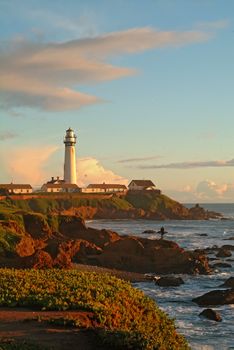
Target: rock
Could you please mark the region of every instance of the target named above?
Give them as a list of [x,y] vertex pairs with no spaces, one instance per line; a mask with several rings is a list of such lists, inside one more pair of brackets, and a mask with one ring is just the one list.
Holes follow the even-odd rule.
[[222,285],[219,286],[221,287],[234,288],[234,277],[232,277],[228,278]]
[[45,239],[49,237],[52,233],[52,232],[45,218],[42,214],[36,213],[30,213],[22,215],[24,223],[25,231],[31,235],[33,239]]
[[225,290],[215,290],[207,293],[203,295],[192,300],[192,301],[196,303],[200,306],[218,305],[233,304],[234,302],[234,289],[229,289]]
[[158,279],[157,279],[155,283],[159,286],[164,287],[170,286],[174,287],[179,286],[184,283],[183,279],[180,277],[168,276],[164,276],[166,277],[162,277]]
[[141,233],[146,234],[152,234],[157,232],[154,230],[146,230]]
[[232,265],[227,263],[219,262],[214,264],[210,267],[215,268],[228,268],[232,267]]
[[234,236],[228,238],[224,238],[224,240],[234,240]]
[[122,254],[123,254],[124,251],[126,255],[137,255],[135,256],[143,255],[144,251],[144,247],[143,245],[137,238],[133,237],[127,237],[125,238],[117,240],[119,241],[112,242],[105,246],[105,251],[108,252]]
[[224,245],[219,249],[224,249],[225,250],[226,249],[230,251],[233,251],[234,249],[234,245]]
[[208,234],[202,233],[203,234],[198,234],[198,236],[204,237],[208,236]]
[[24,257],[33,255],[35,252],[35,243],[31,236],[24,236],[16,246],[16,252],[20,257]]
[[90,264],[94,264],[105,267],[134,272],[146,273],[152,271],[157,274],[186,273],[190,274],[201,273],[207,274],[210,270],[207,258],[203,254],[191,252],[187,252],[175,243],[170,241],[162,240],[151,240],[144,238],[128,237],[124,237],[115,242],[110,243],[103,248],[103,253],[95,257],[95,262],[90,260]]
[[221,316],[220,315],[220,314],[212,309],[208,308],[209,309],[204,309],[199,315],[200,317],[204,317],[211,320],[218,322],[221,322],[222,320]]
[[197,204],[195,206],[189,209],[189,214],[191,219],[202,220],[216,219],[220,219],[222,216],[221,214],[213,211],[208,211],[203,208],[199,206],[201,205]]
[[41,269],[52,268],[53,266],[53,260],[49,254],[47,252],[43,251],[37,251],[35,254],[29,257],[22,258],[22,263],[24,267],[28,268]]
[[232,256],[232,254],[230,250],[224,248],[220,248],[217,254],[216,253],[216,257],[228,257]]

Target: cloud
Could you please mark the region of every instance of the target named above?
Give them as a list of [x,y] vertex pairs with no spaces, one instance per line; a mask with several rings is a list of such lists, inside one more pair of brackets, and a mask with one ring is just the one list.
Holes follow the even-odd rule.
[[158,159],[161,157],[159,156],[151,156],[149,157],[135,158],[131,158],[119,160],[118,159],[117,163],[122,163],[137,162],[148,161],[156,159]]
[[46,167],[50,160],[52,156],[59,147],[53,146],[42,146],[40,147],[33,146],[29,147],[20,147],[10,150],[6,153],[0,153],[2,166],[6,169],[7,176],[9,180],[7,182],[12,181],[16,183],[29,183],[34,186],[41,184],[47,179],[51,177],[50,171]]
[[201,202],[205,203],[214,202],[212,203],[219,202],[234,202],[234,183],[224,183],[218,184],[211,180],[204,180],[199,183],[195,188],[189,185],[181,190],[164,190],[167,194],[180,201],[185,203],[194,202]]
[[191,162],[171,163],[167,164],[151,165],[141,165],[136,168],[141,169],[191,169],[195,168],[212,167],[233,167],[234,165],[234,159],[232,159],[227,161],[223,160],[213,161],[203,161]]
[[201,22],[197,23],[197,27],[204,29],[212,29],[210,30],[219,29],[223,29],[229,26],[230,25],[230,21],[226,19],[221,20]]
[[82,187],[86,186],[91,183],[100,183],[107,182],[105,183],[123,184],[127,185],[129,181],[125,178],[121,176],[115,174],[112,170],[106,169],[100,164],[98,160],[92,157],[88,157],[84,158],[79,158],[77,162],[77,175],[78,185]]
[[210,38],[211,34],[204,31],[164,32],[155,30],[151,28],[136,28],[124,31],[105,34],[90,38],[73,40],[60,43],[49,43],[29,42],[25,40],[15,40],[1,47],[0,54],[0,93],[2,97],[1,107],[6,108],[29,107],[52,111],[76,110],[83,106],[101,102],[100,98],[77,91],[79,85],[94,83],[116,79],[136,74],[135,69],[114,66],[106,61],[112,56],[130,54],[152,49],[167,47],[174,47],[206,41]]
[[[5,182],[13,181],[15,183],[29,183],[35,187],[38,188],[53,176],[59,174],[63,174],[63,168],[60,162],[56,158],[56,151],[62,152],[60,148],[56,146],[51,145],[49,146],[43,146],[19,147],[16,149],[11,149],[6,152],[0,152],[0,159],[2,166],[2,171],[1,176],[6,178]],[[77,175],[78,185],[84,187],[91,183],[113,183],[128,184],[128,179],[114,173],[112,170],[104,168],[97,159],[91,157],[77,158]],[[4,182],[2,178],[0,182]]]
[[0,141],[7,141],[5,140],[16,138],[18,135],[9,131],[4,131],[6,132],[1,132],[0,135]]

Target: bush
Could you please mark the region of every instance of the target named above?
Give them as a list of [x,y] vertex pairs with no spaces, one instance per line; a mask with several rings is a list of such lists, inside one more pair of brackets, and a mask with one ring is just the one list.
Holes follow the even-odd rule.
[[162,350],[166,349],[177,350],[189,349],[189,348],[184,338],[176,333],[174,322],[168,318],[166,314],[159,309],[152,299],[145,296],[143,292],[133,288],[129,283],[107,274],[84,273],[73,270],[66,271],[56,270],[22,270],[0,269],[0,305],[12,307],[21,306],[35,308],[39,308],[43,310],[74,310],[89,311],[93,313],[93,318],[101,328],[105,329],[104,336],[104,340],[115,344],[119,344],[125,349],[129,348],[150,350],[155,349]]

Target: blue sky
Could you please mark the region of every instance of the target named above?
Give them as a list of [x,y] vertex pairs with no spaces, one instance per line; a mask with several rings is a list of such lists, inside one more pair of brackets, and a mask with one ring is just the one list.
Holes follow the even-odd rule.
[[233,120],[234,48],[234,1],[213,0],[95,1],[68,1],[0,0],[0,20],[1,24],[0,41],[0,156],[2,167],[0,182],[19,182],[26,181],[38,186],[50,176],[62,175],[63,161],[63,134],[70,125],[77,133],[78,178],[81,185],[96,181],[126,182],[134,178],[151,178],[164,192],[181,201],[210,202],[234,202]]

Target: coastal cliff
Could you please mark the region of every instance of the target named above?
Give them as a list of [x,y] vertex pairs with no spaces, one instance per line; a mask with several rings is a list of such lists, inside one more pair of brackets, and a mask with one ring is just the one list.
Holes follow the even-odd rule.
[[13,212],[21,210],[46,214],[76,215],[86,220],[95,219],[141,219],[164,220],[168,219],[189,220],[206,220],[212,218],[216,219],[222,217],[218,213],[207,211],[197,205],[193,208],[188,209],[180,203],[162,194],[152,191],[129,191],[126,195],[119,197],[115,195],[102,195],[68,194],[54,195],[52,194],[40,196],[26,196],[23,200],[21,196],[14,197],[10,197],[4,200],[0,201],[0,215],[2,210],[5,212]]

